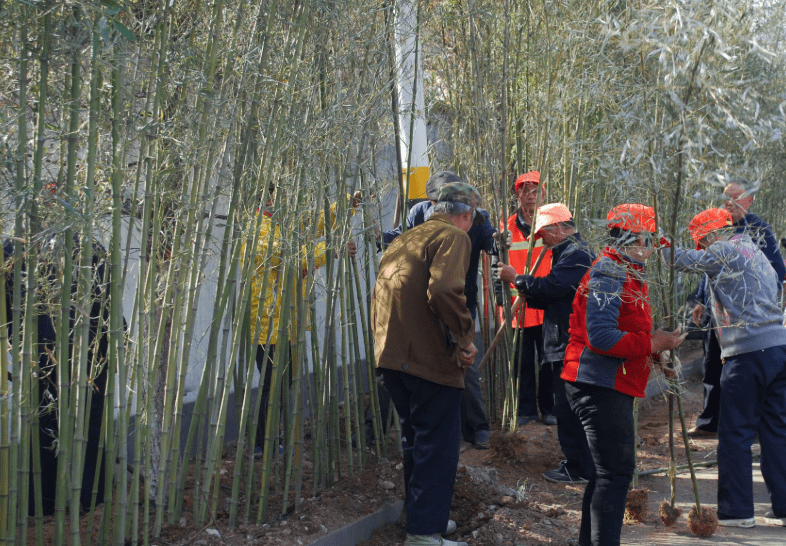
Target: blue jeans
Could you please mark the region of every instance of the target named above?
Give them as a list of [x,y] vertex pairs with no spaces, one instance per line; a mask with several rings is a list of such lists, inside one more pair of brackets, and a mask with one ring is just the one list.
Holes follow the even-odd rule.
[[432,535],[444,531],[448,523],[460,448],[460,401],[463,389],[441,385],[399,371],[382,368],[384,387],[388,391],[398,413],[401,425],[407,516],[406,531],[414,535]]
[[546,363],[543,367],[550,367],[552,372],[555,407],[555,415],[557,419],[557,431],[559,443],[566,460],[566,469],[573,478],[581,478],[588,479],[594,474],[594,466],[583,425],[577,416],[572,410],[568,401],[565,388],[566,381],[560,377],[563,367],[563,361]]
[[565,382],[566,395],[572,409],[582,422],[596,471],[589,479],[583,499],[579,546],[619,546],[628,489],[635,469],[635,440],[633,416],[633,397],[611,389],[580,383]]
[[778,346],[763,350],[736,355],[725,359],[721,377],[721,416],[718,429],[718,514],[730,518],[749,518],[754,516],[751,446],[758,432],[761,449],[761,471],[768,489],[774,513],[779,516],[786,515],[786,414],[786,346]]

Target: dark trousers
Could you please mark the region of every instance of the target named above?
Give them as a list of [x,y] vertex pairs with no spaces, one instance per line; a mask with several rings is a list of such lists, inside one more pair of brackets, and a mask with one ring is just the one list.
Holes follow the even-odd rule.
[[696,418],[696,427],[707,431],[714,432],[718,431],[718,421],[721,393],[721,374],[723,367],[721,356],[721,350],[718,342],[714,325],[711,319],[706,319],[706,325],[710,327],[705,333],[703,342],[704,346],[703,374],[704,396],[704,403],[702,413]]
[[[38,428],[39,450],[41,473],[42,515],[54,514],[57,488],[59,483],[57,473],[57,446],[59,434],[58,406],[58,375],[61,366],[52,362],[46,349],[52,350],[55,337],[51,318],[45,315],[39,315],[39,342],[38,381],[39,417]],[[82,509],[89,510],[92,502],[92,495],[97,469],[98,475],[96,505],[103,503],[106,460],[103,451],[99,450],[104,408],[104,395],[106,391],[107,371],[105,366],[94,380],[95,389],[84,384],[82,396],[86,402],[89,391],[91,398],[87,425],[80,502]],[[32,516],[35,512],[35,496],[32,452],[30,462],[28,514]],[[103,358],[108,348],[107,336],[102,336],[98,341],[99,358]],[[93,362],[93,350],[90,349],[87,358],[88,363]],[[101,460],[101,466],[98,470],[99,456]]]
[[468,442],[474,442],[475,434],[480,431],[489,431],[490,427],[484,406],[478,368],[484,353],[482,337],[480,333],[476,333],[475,345],[478,350],[473,366],[467,369],[464,379],[465,385],[460,404],[461,416],[461,428],[462,438]]
[[407,516],[406,531],[414,535],[430,535],[442,532],[447,528],[459,455],[460,439],[460,401],[462,389],[437,384],[396,370],[382,369],[384,384],[398,413],[401,425]]
[[779,516],[786,515],[786,411],[786,346],[779,346],[726,358],[721,379],[721,416],[718,429],[718,515],[734,518],[749,518],[754,516],[751,446],[758,432],[761,448],[761,471],[768,489],[774,513]]
[[554,415],[554,403],[550,367],[543,366],[540,370],[538,386],[536,391],[536,380],[535,375],[538,356],[543,354],[543,342],[542,325],[519,329],[514,360],[517,364],[518,372],[518,407],[517,416],[538,416],[538,406],[543,415]]
[[[259,417],[255,440],[256,446],[262,448],[264,444],[266,432],[269,400],[271,391],[272,371],[275,360],[276,345],[272,344],[269,346],[267,367],[265,366],[264,351],[264,345],[258,344],[255,361],[261,376],[264,368],[264,378],[261,387],[261,398],[259,410]],[[285,343],[288,353],[285,365],[288,369],[288,381],[287,387],[291,385],[292,379],[291,348],[288,343]],[[283,396],[280,396],[279,407],[285,417],[287,415],[283,411],[284,403]]]
[[[468,442],[474,442],[475,434],[480,431],[489,431],[490,427],[483,403],[483,398],[478,369],[483,357],[483,344],[481,335],[477,332],[475,344],[479,351],[472,367],[467,369],[464,380],[465,388],[462,394],[460,406],[461,422],[461,434],[463,439]],[[389,409],[390,397],[385,388],[377,388],[380,414],[382,419],[382,435],[387,433],[387,418]],[[365,426],[366,444],[371,446],[374,442],[373,415],[369,406],[365,411]]]
[[611,389],[586,384],[566,382],[566,394],[571,407],[583,424],[595,468],[593,475],[589,479],[583,499],[579,546],[619,546],[628,489],[635,469],[635,441],[633,415],[633,397]]
[[[102,457],[96,493],[96,506],[104,502],[105,453],[99,451],[104,402],[103,395],[94,392],[92,395],[86,442],[84,449],[84,457],[80,503],[83,510],[90,510],[93,490],[99,456]],[[39,417],[38,435],[39,439],[39,452],[41,469],[42,515],[54,515],[56,495],[58,485],[57,468],[58,464],[57,447],[59,425],[55,408],[44,410]],[[32,516],[35,512],[35,503],[33,462],[31,453],[30,468],[28,514]],[[54,385],[46,381],[39,381],[39,390],[50,386],[47,397],[54,392]],[[48,398],[47,403],[57,403],[57,397]]]
[[557,431],[559,443],[566,460],[565,470],[574,478],[582,478],[586,479],[594,473],[594,467],[591,454],[582,422],[572,410],[568,401],[565,386],[566,382],[560,377],[563,367],[563,361],[547,363],[544,367],[549,367],[552,373],[555,408],[555,415],[557,419]]

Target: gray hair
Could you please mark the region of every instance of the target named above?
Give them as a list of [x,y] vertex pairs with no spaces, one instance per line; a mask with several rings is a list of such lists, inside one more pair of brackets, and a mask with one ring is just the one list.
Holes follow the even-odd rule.
[[741,196],[753,196],[754,194],[759,188],[745,179],[738,177],[729,177],[726,182],[724,186],[724,190],[730,186],[738,187],[742,191]]
[[456,201],[439,201],[434,206],[434,212],[445,214],[452,217],[456,217],[472,211],[473,207],[464,203]]

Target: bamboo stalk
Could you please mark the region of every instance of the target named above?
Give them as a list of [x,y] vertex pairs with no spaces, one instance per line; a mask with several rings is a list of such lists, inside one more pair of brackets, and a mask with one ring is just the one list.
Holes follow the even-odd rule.
[[[681,470],[686,470],[690,468],[690,464],[681,464],[683,465],[678,465],[653,469],[643,471],[639,472],[639,476],[646,476],[663,473],[669,475],[673,472]],[[708,461],[693,463],[693,468],[717,466],[717,460],[711,460],[713,461]]]
[[[69,226],[64,233],[59,322],[57,326],[57,344],[56,355],[61,364],[58,368],[58,428],[60,432],[57,444],[57,479],[60,484],[68,484],[68,477],[73,436],[69,433],[72,429],[69,407],[69,390],[70,378],[67,372],[71,340],[70,336],[71,290],[73,277],[74,231]],[[79,105],[81,97],[80,51],[75,47],[71,54],[70,64],[71,72],[71,84],[68,109],[70,115],[68,132],[69,136],[67,148],[67,169],[65,181],[64,194],[66,200],[73,201],[76,172],[77,136],[79,129]],[[57,544],[64,542],[65,526],[65,508],[69,497],[66,487],[57,487],[55,502],[55,526],[54,539]],[[70,32],[75,41],[79,41],[80,28],[75,23]],[[78,8],[73,9],[74,20],[79,21],[81,14]],[[70,497],[72,511],[78,503],[78,498]]]
[[[289,339],[294,339],[297,343],[290,343],[290,372],[292,379],[290,383],[290,388],[285,390],[285,394],[291,392],[295,401],[289,426],[284,427],[285,450],[284,465],[284,480],[282,496],[282,515],[286,514],[288,507],[288,501],[293,472],[293,465],[299,467],[301,462],[300,458],[301,454],[297,446],[296,438],[301,436],[302,425],[300,399],[301,386],[303,381],[300,364],[300,351],[298,345],[306,330],[300,330],[305,324],[305,319],[297,313],[301,309],[303,282],[298,278],[294,283],[294,293],[288,302],[291,321]],[[303,205],[304,200],[303,177],[303,169],[299,167],[299,173],[297,182],[297,204],[296,208],[300,209]],[[296,255],[297,263],[303,263],[303,248],[298,229],[293,230],[294,248],[299,249],[300,253]],[[289,396],[283,406],[285,415],[289,415],[290,409]],[[300,504],[296,494],[295,503]]]
[[[122,299],[118,281],[113,283],[111,279],[120,279],[122,275],[121,241],[122,183],[125,171],[121,165],[120,114],[124,101],[124,56],[122,46],[112,72],[113,88],[112,106],[114,111],[112,135],[113,139],[112,206],[112,234],[109,266],[110,310],[108,366],[110,371],[117,370],[118,383],[121,387],[118,393],[118,416],[116,425],[117,437],[117,455],[116,459],[111,441],[107,456],[107,476],[114,475],[114,463],[117,459],[117,466],[120,470],[117,491],[118,497],[116,514],[114,544],[119,546],[125,543],[126,516],[128,499],[127,446],[127,424],[126,420],[127,380],[124,351],[123,332]],[[111,503],[112,495],[110,494],[107,502]],[[109,381],[114,379],[110,373]],[[107,432],[113,429],[107,427]]]
[[[3,418],[0,422],[0,541],[6,545],[6,536],[10,526],[8,517],[9,507],[9,484],[11,471],[9,467],[10,451],[11,452],[9,419]],[[6,308],[7,303],[6,296],[6,278],[9,273],[4,254],[0,267],[0,326],[0,347],[10,347],[6,325],[10,322]],[[6,381],[0,385],[0,415],[9,417],[12,413],[9,402],[11,398],[11,390]],[[8,350],[0,350],[0,378],[5,378],[9,376]],[[0,231],[2,231],[2,222],[0,222]]]
[[[342,374],[343,389],[344,423],[344,430],[347,452],[347,468],[348,476],[352,477],[355,473],[353,451],[350,439],[352,434],[351,387],[351,367],[349,361],[348,324],[346,297],[343,291],[338,297],[339,303],[339,312],[341,319],[340,336],[341,340]],[[337,276],[338,279],[342,280],[346,279],[347,260],[346,256],[342,256],[339,260],[339,266]]]
[[[639,404],[639,399],[634,397],[633,410],[633,424],[634,440],[638,437]],[[632,488],[637,488],[639,484],[638,454],[638,441],[634,441],[634,458],[637,463],[634,468],[632,483]]]

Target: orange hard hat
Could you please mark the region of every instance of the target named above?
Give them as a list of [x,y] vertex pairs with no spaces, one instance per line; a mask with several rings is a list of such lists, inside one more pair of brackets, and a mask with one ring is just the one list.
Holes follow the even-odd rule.
[[540,231],[543,227],[570,221],[573,219],[571,212],[563,203],[550,203],[542,206],[538,208],[534,228],[534,235],[536,239],[540,237]]
[[693,239],[696,244],[697,249],[701,249],[699,241],[715,230],[721,229],[727,227],[731,227],[733,223],[730,212],[724,208],[710,208],[699,213],[689,222],[689,230]]
[[518,192],[522,185],[529,183],[538,185],[540,182],[540,175],[539,171],[534,170],[523,174],[518,177],[515,182],[515,192]]
[[607,215],[608,229],[618,228],[635,233],[647,232],[654,233],[656,229],[654,208],[639,204],[621,204],[611,209]]

